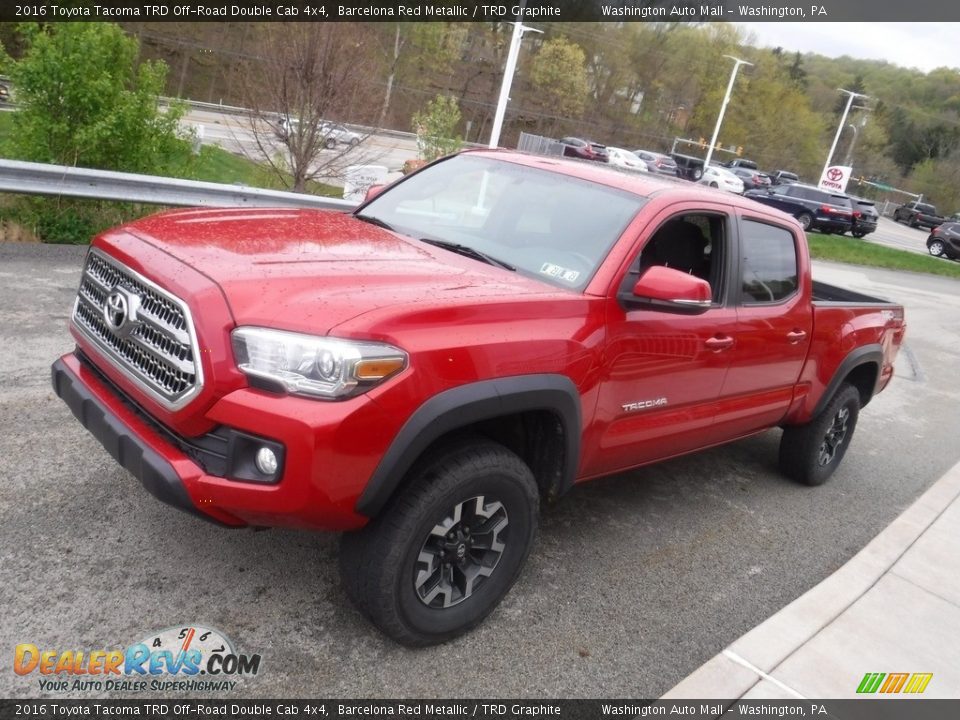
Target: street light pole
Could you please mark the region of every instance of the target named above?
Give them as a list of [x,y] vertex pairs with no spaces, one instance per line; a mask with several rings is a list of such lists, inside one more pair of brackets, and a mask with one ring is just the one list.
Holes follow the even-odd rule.
[[732,71],[711,140],[704,163],[704,168],[708,167],[712,156],[714,147],[717,141],[720,129],[731,94],[737,73],[741,65],[753,65],[753,63],[728,55],[723,56],[736,61]]
[[824,177],[830,164],[841,134],[846,122],[847,117],[853,101],[855,97],[869,99],[867,95],[839,88],[838,91],[848,94],[848,99],[831,147],[821,174],[821,179]]
[[[844,161],[844,165],[851,166],[852,164],[853,151],[859,137],[859,130],[865,127],[867,120],[867,115],[864,113],[858,125],[854,123],[849,123],[848,127],[852,128],[854,132],[854,136],[849,145]],[[869,108],[861,106],[852,106],[850,110],[862,110],[869,111]]]
[[498,146],[506,109],[519,54],[522,39],[524,32],[533,32],[542,33],[542,31],[522,25],[521,19],[527,0],[523,0],[519,6],[517,20],[514,24],[512,35],[494,119],[488,146],[490,149]]

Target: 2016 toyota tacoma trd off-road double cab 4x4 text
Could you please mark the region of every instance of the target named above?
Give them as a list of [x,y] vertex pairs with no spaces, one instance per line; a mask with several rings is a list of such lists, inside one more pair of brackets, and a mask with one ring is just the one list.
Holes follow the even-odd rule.
[[165,212],[95,237],[85,263],[71,325],[77,348],[53,364],[53,387],[86,427],[156,498],[226,526],[279,526],[344,531],[340,557],[342,580],[355,603],[383,632],[411,646],[441,642],[474,627],[496,606],[517,578],[533,543],[541,499],[558,497],[580,482],[782,427],[781,470],[804,484],[819,485],[834,472],[849,446],[860,409],[890,381],[905,327],[902,307],[812,282],[805,235],[793,218],[743,198],[585,163],[495,151],[472,151],[438,161],[371,198],[351,214],[305,210],[199,209]]

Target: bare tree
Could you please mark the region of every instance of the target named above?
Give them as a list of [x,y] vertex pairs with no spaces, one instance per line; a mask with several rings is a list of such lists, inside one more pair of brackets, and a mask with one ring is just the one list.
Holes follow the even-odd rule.
[[371,116],[370,104],[375,104],[364,91],[369,69],[369,53],[365,47],[365,26],[342,23],[266,23],[261,26],[255,58],[246,60],[243,76],[245,105],[251,109],[250,130],[261,161],[265,161],[285,186],[302,193],[310,180],[341,176],[345,165],[361,159],[353,152],[348,162],[345,156],[353,150],[351,143],[339,136],[334,121]]

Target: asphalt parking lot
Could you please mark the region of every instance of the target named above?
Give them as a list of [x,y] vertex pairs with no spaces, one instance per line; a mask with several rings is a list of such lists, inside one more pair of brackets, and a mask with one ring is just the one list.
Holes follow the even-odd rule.
[[[77,423],[49,387],[49,364],[72,345],[66,328],[82,260],[82,248],[0,244],[0,644],[8,653],[20,642],[58,650],[123,647],[165,627],[197,623],[219,629],[243,652],[262,654],[261,674],[243,680],[231,697],[657,697],[736,638],[827,576],[868,542],[960,457],[955,437],[960,415],[956,378],[960,372],[960,282],[943,278],[817,263],[816,278],[901,302],[908,309],[908,348],[901,356],[896,380],[863,413],[850,452],[832,481],[819,489],[796,486],[776,473],[777,432],[579,487],[543,514],[538,544],[519,583],[481,629],[442,647],[414,651],[395,646],[359,617],[338,585],[336,536],[282,531],[225,531],[162,505],[141,489]],[[36,678],[15,675],[9,656],[0,673],[0,697],[47,697]],[[91,697],[78,691],[57,697]]]

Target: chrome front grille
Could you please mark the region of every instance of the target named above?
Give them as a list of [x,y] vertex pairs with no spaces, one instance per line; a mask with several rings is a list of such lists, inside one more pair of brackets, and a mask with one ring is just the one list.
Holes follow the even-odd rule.
[[87,257],[73,314],[73,323],[101,352],[108,361],[131,378],[150,395],[171,409],[177,409],[187,403],[202,388],[202,375],[195,333],[189,309],[184,302],[121,263],[96,249],[91,249]]

